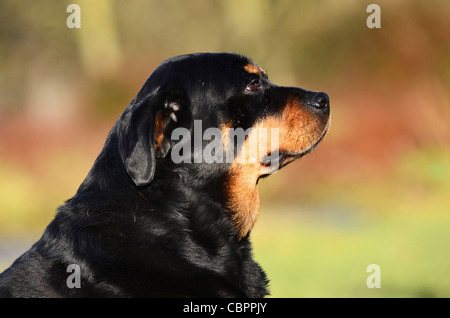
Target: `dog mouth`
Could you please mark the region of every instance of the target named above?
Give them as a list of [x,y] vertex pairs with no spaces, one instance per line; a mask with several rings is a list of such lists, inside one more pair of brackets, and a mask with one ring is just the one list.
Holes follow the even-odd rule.
[[262,178],[264,178],[276,172],[282,168],[293,162],[298,159],[302,158],[312,152],[319,144],[324,138],[328,131],[329,125],[328,123],[322,134],[318,139],[312,146],[305,150],[299,152],[295,152],[283,150],[279,150],[277,155],[272,154],[272,153],[265,156],[262,161],[263,171],[264,171],[258,178],[257,182]]
[[324,131],[318,140],[309,148],[305,150],[298,153],[286,152],[283,151],[279,153],[282,155],[283,159],[283,163],[280,167],[280,168],[286,166],[287,164],[292,162],[305,156],[313,151],[321,142],[324,138],[327,133],[328,129],[328,125],[324,130]]

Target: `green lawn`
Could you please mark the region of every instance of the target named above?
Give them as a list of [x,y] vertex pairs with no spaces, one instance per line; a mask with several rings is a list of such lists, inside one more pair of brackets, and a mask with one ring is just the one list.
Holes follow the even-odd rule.
[[[339,221],[332,212],[319,218],[310,215],[305,216],[291,207],[288,211],[273,211],[261,215],[253,234],[254,252],[256,258],[266,271],[271,281],[271,292],[273,297],[450,297],[450,216],[405,217],[395,216],[372,220],[367,217],[361,218],[356,215],[343,217],[344,221]],[[369,275],[366,269],[369,264],[379,264],[381,271],[381,288],[367,288],[366,281]],[[326,220],[327,215],[331,220]]]
[[[272,297],[450,297],[450,152],[428,150],[408,154],[388,175],[357,182],[330,176],[330,181],[297,189],[294,183],[275,199],[271,192],[272,187],[271,180],[261,186],[261,213],[252,234],[255,256],[266,271],[271,281]],[[381,289],[369,289],[365,281],[371,273],[366,272],[368,264],[379,264],[381,271]],[[271,176],[276,186],[281,179],[289,177],[289,173]]]

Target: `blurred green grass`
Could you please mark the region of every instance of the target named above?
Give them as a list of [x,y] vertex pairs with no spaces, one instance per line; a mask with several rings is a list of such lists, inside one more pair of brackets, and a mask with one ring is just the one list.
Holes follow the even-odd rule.
[[[388,175],[363,181],[339,182],[312,184],[302,190],[301,198],[311,198],[302,202],[283,204],[283,196],[274,204],[272,199],[264,204],[264,193],[271,191],[270,182],[263,185],[262,194],[263,201],[259,219],[252,233],[256,258],[265,269],[271,281],[272,297],[450,297],[450,196],[450,156],[447,150],[428,149],[408,153]],[[381,268],[381,289],[368,289],[366,279],[372,273],[366,273],[368,264],[378,264]]]
[[87,173],[89,168],[94,161],[73,149],[64,151],[53,151],[40,160],[38,171],[30,171],[30,167],[25,167],[9,161],[0,161],[0,200],[0,230],[1,236],[16,235],[26,235],[32,233],[41,233],[54,216],[57,208],[74,195]]
[[[257,226],[253,232],[254,252],[256,258],[267,272],[270,282],[272,297],[450,297],[450,259],[448,255],[450,236],[449,231],[450,219],[448,215],[433,216],[427,215],[393,215],[382,219],[357,216],[347,217],[347,222],[320,221],[316,218],[302,216],[298,208],[272,208],[272,213],[262,212]],[[369,289],[366,284],[366,279],[372,273],[367,273],[366,269],[369,264],[378,264],[381,269],[381,288]]]

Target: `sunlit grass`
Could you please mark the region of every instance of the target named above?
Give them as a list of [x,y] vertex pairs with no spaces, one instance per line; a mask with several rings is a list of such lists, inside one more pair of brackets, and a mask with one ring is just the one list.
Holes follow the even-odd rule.
[[[407,218],[399,216],[372,219],[368,217],[350,216],[353,220],[345,224],[333,221],[325,221],[326,215],[316,219],[312,216],[305,216],[291,207],[288,211],[280,211],[273,208],[262,216],[253,232],[253,239],[256,258],[265,269],[271,280],[272,297],[450,297],[450,258],[448,252],[450,248],[450,219],[449,215],[431,216],[411,216]],[[369,264],[378,264],[381,268],[381,289],[369,289],[366,284],[366,279],[372,273],[367,273],[366,269]]]
[[89,170],[90,159],[74,152],[56,152],[51,154],[39,163],[39,168],[35,170],[17,165],[12,162],[0,162],[0,216],[0,240],[2,235],[26,234],[41,233],[54,216],[58,207],[74,195],[79,185]]
[[[263,202],[260,217],[252,234],[255,248],[255,255],[270,277],[273,297],[450,297],[450,191],[450,154],[446,151],[413,152],[404,157],[388,176],[357,183],[333,181],[320,185],[316,184],[302,190],[311,193],[312,200],[295,204],[285,205],[282,197],[276,202]],[[366,279],[372,273],[366,273],[368,264],[378,264],[381,268],[381,289],[368,289]]]

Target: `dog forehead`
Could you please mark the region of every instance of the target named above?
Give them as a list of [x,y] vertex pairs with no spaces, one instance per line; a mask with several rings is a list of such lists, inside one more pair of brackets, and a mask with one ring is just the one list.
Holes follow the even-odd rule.
[[243,66],[249,64],[254,64],[251,60],[245,56],[232,53],[196,53],[177,56],[166,60],[161,63],[150,76],[156,80],[163,83],[178,82],[182,84],[190,85],[197,81],[201,81],[207,84],[219,84],[224,81],[230,84],[239,81],[242,74]]
[[199,100],[203,103],[207,100],[211,100],[215,102],[226,100],[242,91],[248,83],[248,72],[244,70],[244,65],[256,65],[251,59],[243,55],[232,53],[192,53],[173,57],[164,61],[152,72],[139,93],[137,99],[142,99],[151,94],[149,92],[159,93],[177,92],[186,97],[192,104]]
[[212,69],[227,67],[242,65],[247,64],[252,64],[252,61],[247,57],[242,55],[231,53],[196,53],[192,54],[187,54],[173,57],[166,60],[160,64],[160,66],[182,68],[189,69],[193,69],[193,68],[205,70]]

